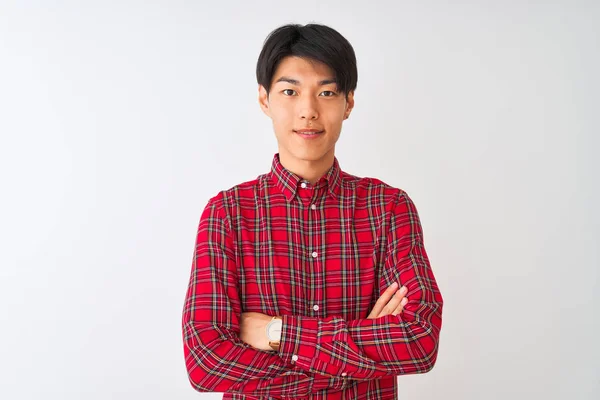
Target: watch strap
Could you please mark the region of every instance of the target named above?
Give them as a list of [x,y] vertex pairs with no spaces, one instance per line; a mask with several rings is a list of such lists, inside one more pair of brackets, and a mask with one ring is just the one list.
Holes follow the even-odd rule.
[[280,342],[278,341],[269,341],[269,346],[275,351],[279,351],[280,346]]
[[[280,345],[280,341],[273,341],[269,340],[269,346],[275,351],[279,351]],[[282,317],[280,316],[274,316],[272,319],[272,321],[277,320],[282,320]]]

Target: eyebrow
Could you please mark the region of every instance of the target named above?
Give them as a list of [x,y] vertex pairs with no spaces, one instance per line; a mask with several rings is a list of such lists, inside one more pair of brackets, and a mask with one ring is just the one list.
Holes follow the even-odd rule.
[[[283,82],[287,82],[294,85],[298,86],[300,85],[300,81],[299,80],[284,76],[282,76],[274,83]],[[329,84],[336,83],[336,79],[328,78],[330,79],[325,79],[318,82],[319,85],[321,86]]]

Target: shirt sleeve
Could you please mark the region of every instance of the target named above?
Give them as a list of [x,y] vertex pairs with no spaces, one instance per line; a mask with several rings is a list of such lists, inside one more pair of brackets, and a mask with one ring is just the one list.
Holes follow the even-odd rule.
[[443,300],[431,268],[424,246],[422,229],[415,205],[405,192],[401,191],[393,206],[387,237],[386,253],[379,276],[380,296],[393,281],[408,287],[407,296],[409,300],[397,316],[389,315],[380,318],[347,320],[335,315],[324,318],[301,316],[283,316],[282,336],[279,354],[283,360],[309,372],[358,380],[374,379],[386,376],[429,372],[433,368],[437,358],[439,338],[442,322],[442,312]]
[[242,306],[238,292],[234,245],[222,197],[216,196],[210,200],[203,211],[198,227],[190,278],[182,316],[182,331],[185,360],[189,380],[193,387],[199,392],[235,392],[280,398],[291,396],[301,398],[309,395],[312,390],[321,390],[327,388],[332,391],[341,390],[345,385],[341,380],[308,372],[280,358],[275,352],[258,350],[239,339],[239,322]]

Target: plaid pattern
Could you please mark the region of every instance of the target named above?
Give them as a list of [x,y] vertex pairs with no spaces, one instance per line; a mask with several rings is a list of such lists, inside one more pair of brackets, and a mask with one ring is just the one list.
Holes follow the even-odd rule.
[[[337,157],[328,173],[313,185],[284,168],[275,153],[270,172],[221,192],[209,200],[200,218],[188,288],[182,318],[185,361],[190,381],[197,391],[224,392],[224,399],[276,399],[290,397],[301,399],[397,399],[397,375],[428,372],[434,366],[437,356],[443,300],[430,266],[423,242],[423,234],[415,205],[405,192],[374,178],[360,178],[341,171]],[[284,317],[280,352],[256,350],[238,338],[240,313],[250,311]],[[367,319],[378,297],[395,281],[407,287],[409,301],[399,315]]]

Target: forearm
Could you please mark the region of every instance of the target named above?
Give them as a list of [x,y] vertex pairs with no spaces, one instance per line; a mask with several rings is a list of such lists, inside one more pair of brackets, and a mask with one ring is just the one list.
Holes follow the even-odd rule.
[[240,340],[228,330],[221,327],[196,326],[192,323],[188,323],[184,328],[184,336],[186,364],[190,381],[195,389],[201,392],[237,392],[277,398],[293,397],[300,398],[307,396],[314,391],[326,389],[332,391],[341,390],[344,386],[342,380],[331,379],[330,377],[305,371],[298,367],[287,363],[272,351],[256,350]]
[[429,286],[424,289],[419,289],[416,283],[407,285],[414,289],[407,294],[410,300],[405,306],[402,312],[396,316],[390,315],[374,319],[362,319],[346,320],[338,316],[323,318],[296,316],[284,316],[280,354],[284,360],[308,372],[359,380],[372,379],[385,376],[429,372],[436,362],[441,324],[443,300],[434,280],[429,280]]
[[372,379],[385,376],[428,372],[434,366],[437,356],[439,333],[439,326],[422,321],[395,321],[399,317],[390,315],[375,320],[365,319],[346,321],[340,318],[286,317],[284,336],[282,343],[282,358],[308,372],[349,379]]

